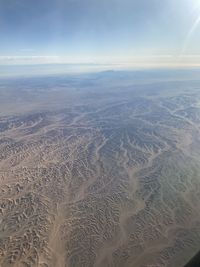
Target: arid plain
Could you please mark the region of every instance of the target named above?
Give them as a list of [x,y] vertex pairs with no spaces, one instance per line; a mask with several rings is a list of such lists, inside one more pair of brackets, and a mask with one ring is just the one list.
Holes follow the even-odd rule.
[[181,73],[178,78],[160,74],[149,75],[138,72],[115,72],[109,71],[95,74],[1,80],[0,85],[0,267],[7,267],[123,267],[182,267],[200,248],[200,82],[196,79],[183,79],[185,73]]

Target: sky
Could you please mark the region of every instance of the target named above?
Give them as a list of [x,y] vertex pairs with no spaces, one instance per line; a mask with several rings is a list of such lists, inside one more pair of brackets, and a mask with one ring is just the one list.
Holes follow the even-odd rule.
[[0,0],[0,65],[37,64],[66,63],[84,63],[107,64],[142,66],[200,66],[200,0],[80,0]]

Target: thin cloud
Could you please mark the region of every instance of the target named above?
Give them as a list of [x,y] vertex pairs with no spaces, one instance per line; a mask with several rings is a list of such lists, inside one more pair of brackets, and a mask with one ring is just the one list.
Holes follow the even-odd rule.
[[128,68],[135,67],[133,68],[142,67],[185,67],[200,66],[200,54],[195,55],[191,55],[186,55],[177,56],[169,55],[147,55],[142,57],[140,56],[133,56],[129,58],[123,57],[106,56],[96,57],[91,57],[87,56],[83,57],[57,56],[44,55],[30,56],[0,56],[0,65],[26,65],[49,64],[75,64],[106,65],[111,65],[117,68]]

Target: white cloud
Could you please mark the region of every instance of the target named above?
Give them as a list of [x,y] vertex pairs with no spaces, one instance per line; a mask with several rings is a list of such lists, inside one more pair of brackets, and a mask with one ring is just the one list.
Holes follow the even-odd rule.
[[0,56],[0,64],[3,65],[16,65],[33,64],[44,64],[55,63],[59,62],[59,58],[56,56]]
[[0,56],[0,65],[25,65],[48,64],[81,64],[83,63],[105,65],[111,65],[116,68],[121,67],[121,68],[142,67],[185,67],[200,66],[200,55],[181,55],[177,56],[169,55],[149,55],[141,56],[125,57],[103,56],[94,57],[88,56],[83,57],[77,56],[76,57],[70,56],[65,56],[40,55],[36,56]]

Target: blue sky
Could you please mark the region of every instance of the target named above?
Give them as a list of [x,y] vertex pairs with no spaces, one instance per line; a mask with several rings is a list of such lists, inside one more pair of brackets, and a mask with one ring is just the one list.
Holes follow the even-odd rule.
[[200,0],[85,0],[0,0],[0,64],[72,63],[87,62],[108,63],[149,64],[181,64],[198,65],[200,62]]

